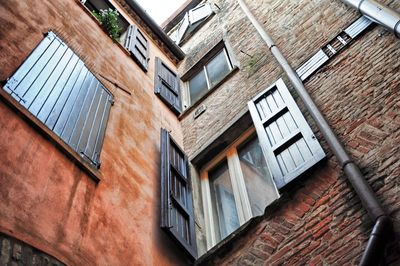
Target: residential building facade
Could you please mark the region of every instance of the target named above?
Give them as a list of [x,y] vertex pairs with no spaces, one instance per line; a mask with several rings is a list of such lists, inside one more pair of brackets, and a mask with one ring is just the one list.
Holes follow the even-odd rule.
[[[163,31],[134,0],[78,0],[32,2],[11,0],[1,2],[0,51],[1,58],[0,121],[0,265],[21,265],[177,265],[354,265],[360,262],[375,222],[368,213],[310,112],[236,0],[188,1],[162,25]],[[268,1],[246,0],[247,5],[295,70],[336,135],[356,163],[381,204],[394,227],[385,236],[385,251],[380,259],[382,265],[397,265],[400,261],[400,183],[400,114],[399,41],[393,33],[339,1]],[[119,30],[116,36],[101,18],[102,14],[114,20]],[[399,11],[399,3],[384,1],[387,6]]]

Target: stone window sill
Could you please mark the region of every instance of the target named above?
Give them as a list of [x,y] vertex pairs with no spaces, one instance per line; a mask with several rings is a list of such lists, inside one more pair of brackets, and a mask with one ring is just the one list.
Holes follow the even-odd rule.
[[102,179],[101,171],[94,168],[94,167],[84,160],[81,156],[58,137],[53,131],[48,128],[39,120],[26,109],[21,105],[0,86],[0,100],[17,112],[26,122],[32,126],[42,134],[45,138],[49,140],[63,153],[68,157],[79,167],[85,172],[97,183]]

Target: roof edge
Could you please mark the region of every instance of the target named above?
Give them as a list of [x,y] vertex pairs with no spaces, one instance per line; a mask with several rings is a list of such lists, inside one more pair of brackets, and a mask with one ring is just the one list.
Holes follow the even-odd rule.
[[174,13],[161,24],[161,26],[165,32],[171,31],[170,30],[180,22],[186,12],[191,9],[198,5],[203,0],[188,0],[180,6]]
[[178,45],[174,42],[170,38],[163,30],[147,13],[135,0],[125,0],[125,1],[137,14],[149,27],[160,39],[167,47],[177,58],[177,59],[182,60],[185,58],[185,54]]

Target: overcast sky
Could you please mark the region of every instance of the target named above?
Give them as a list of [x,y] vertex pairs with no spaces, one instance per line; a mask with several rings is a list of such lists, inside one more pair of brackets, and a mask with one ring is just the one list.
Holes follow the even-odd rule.
[[159,25],[163,22],[182,5],[185,1],[186,0],[136,0]]

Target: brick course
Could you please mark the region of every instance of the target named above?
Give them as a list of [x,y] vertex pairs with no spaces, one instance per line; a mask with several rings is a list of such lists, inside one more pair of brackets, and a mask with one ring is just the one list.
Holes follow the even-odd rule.
[[[400,261],[400,248],[398,244],[400,237],[400,187],[399,183],[400,165],[400,78],[398,74],[400,67],[400,41],[380,26],[375,26],[305,82],[305,86],[326,117],[333,129],[357,163],[389,215],[393,218],[395,233],[387,250],[386,261],[389,265],[398,265]],[[373,224],[337,163],[323,138],[295,92],[291,91],[327,153],[327,160],[282,191],[283,195],[278,208],[269,213],[268,207],[264,218],[258,225],[259,235],[250,233],[238,239],[240,248],[224,251],[223,247],[202,264],[232,265],[353,265],[358,263],[364,250]],[[209,96],[202,101],[208,110],[195,120],[191,112],[183,118],[184,146],[189,155],[193,154],[209,140],[216,136],[223,127],[245,108],[249,99],[278,79],[282,73],[263,43],[241,11],[235,1],[215,1],[220,8],[214,18],[210,21],[183,46],[189,57],[180,65],[180,71],[184,72],[213,45],[213,41],[223,36],[229,40],[240,63],[240,71]],[[293,66],[297,67],[328,41],[357,18],[357,14],[339,1],[247,1],[246,2]],[[386,1],[392,8],[399,8],[400,4]],[[251,55],[255,60],[240,52],[240,49]],[[197,215],[202,216],[201,208],[196,209]],[[194,195],[200,197],[199,190]]]

